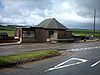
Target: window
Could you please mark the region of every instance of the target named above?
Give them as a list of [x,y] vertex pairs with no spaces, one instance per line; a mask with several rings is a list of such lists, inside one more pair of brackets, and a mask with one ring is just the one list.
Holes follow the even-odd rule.
[[35,32],[34,31],[30,31],[30,37],[35,37]]
[[31,34],[30,33],[29,31],[23,31],[23,37],[27,37]]
[[33,31],[23,31],[23,37],[35,37],[35,32]]

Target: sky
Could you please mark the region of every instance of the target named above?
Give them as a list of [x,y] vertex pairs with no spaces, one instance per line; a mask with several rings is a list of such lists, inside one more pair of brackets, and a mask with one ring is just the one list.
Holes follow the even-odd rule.
[[67,27],[70,28],[77,28],[88,29],[92,29],[93,27],[93,13],[95,8],[96,10],[96,29],[100,29],[100,0],[0,0],[0,23],[3,24],[8,24],[25,25],[30,25],[30,26],[39,24],[39,23],[45,19],[51,18],[55,18],[61,23]]

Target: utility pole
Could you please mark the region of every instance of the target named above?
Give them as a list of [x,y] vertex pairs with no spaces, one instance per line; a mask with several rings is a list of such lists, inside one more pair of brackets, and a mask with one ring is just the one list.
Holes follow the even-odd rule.
[[93,35],[95,38],[95,23],[96,13],[96,9],[94,9],[94,22],[93,31]]

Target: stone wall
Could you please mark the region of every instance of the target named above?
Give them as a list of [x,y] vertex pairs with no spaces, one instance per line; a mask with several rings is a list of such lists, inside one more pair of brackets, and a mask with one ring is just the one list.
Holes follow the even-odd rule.
[[66,38],[72,38],[72,32],[70,31],[66,31]]
[[23,39],[22,37],[22,42],[24,43],[28,42],[26,43],[32,43],[36,42],[35,38],[31,37],[24,37]]
[[46,42],[48,37],[48,31],[44,29],[37,29],[35,30],[36,34],[36,42]]
[[64,30],[58,30],[58,39],[66,39],[70,37],[72,35],[70,33]]
[[[35,42],[42,43],[47,42],[47,39],[51,39],[49,37],[49,31],[54,31],[54,40],[60,39],[65,39],[72,38],[72,34],[71,31],[62,30],[52,29],[38,28],[22,28],[24,29],[19,29],[15,32],[17,32],[17,37],[18,35],[21,39],[22,37],[22,42]],[[27,36],[29,37],[23,37],[23,33],[22,32],[25,31],[34,31],[35,35],[35,37]],[[56,42],[57,42],[58,41],[56,41]],[[54,42],[55,42],[55,41],[54,41]]]

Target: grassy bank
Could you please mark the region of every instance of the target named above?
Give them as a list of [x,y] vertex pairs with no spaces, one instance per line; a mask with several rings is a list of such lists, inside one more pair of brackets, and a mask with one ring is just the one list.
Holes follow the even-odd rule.
[[42,50],[44,51],[31,52],[19,54],[13,55],[4,56],[0,56],[0,67],[4,67],[13,66],[20,64],[24,64],[25,63],[39,60],[47,58],[56,56],[60,55],[60,53],[54,50]]

